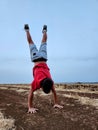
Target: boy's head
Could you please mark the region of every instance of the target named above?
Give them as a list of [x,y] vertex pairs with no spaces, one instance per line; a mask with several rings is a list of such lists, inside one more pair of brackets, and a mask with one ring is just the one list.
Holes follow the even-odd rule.
[[41,81],[41,86],[44,92],[47,94],[51,91],[53,85],[53,81],[49,78],[46,78]]

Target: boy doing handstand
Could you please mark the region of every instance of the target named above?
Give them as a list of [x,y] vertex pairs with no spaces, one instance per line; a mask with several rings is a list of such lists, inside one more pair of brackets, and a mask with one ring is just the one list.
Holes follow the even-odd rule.
[[54,87],[54,83],[51,76],[49,69],[46,62],[47,62],[47,26],[45,25],[44,24],[42,32],[43,34],[42,41],[40,47],[40,49],[38,50],[32,39],[29,31],[29,27],[28,24],[25,24],[24,28],[26,32],[27,38],[27,40],[29,44],[31,59],[32,62],[34,62],[33,73],[34,80],[32,81],[30,91],[28,97],[28,112],[30,113],[34,113],[39,109],[34,108],[33,103],[34,91],[38,89],[42,88],[42,89],[47,95],[51,90],[54,96],[54,108],[60,108],[60,109],[64,107],[60,105],[59,105],[57,101],[57,97],[56,92]]

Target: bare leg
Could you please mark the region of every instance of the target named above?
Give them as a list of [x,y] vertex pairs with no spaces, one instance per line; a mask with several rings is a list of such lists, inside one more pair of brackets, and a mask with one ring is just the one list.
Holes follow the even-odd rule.
[[27,39],[28,43],[30,44],[34,44],[34,43],[31,36],[29,31],[26,31]]
[[47,32],[45,32],[47,31],[43,32],[42,43],[46,43],[47,41]]
[[29,25],[27,24],[24,25],[24,30],[26,31],[27,39],[28,43],[30,44],[34,44],[34,43],[30,34],[29,29]]

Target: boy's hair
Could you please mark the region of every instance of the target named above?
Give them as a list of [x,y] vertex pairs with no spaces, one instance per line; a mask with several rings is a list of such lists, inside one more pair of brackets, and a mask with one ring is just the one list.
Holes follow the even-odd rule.
[[50,78],[46,78],[41,81],[41,86],[43,90],[46,94],[48,94],[52,88],[53,84],[53,82]]

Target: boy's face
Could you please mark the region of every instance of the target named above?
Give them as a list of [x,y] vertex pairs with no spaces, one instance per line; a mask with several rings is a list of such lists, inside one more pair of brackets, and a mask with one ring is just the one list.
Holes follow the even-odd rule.
[[43,92],[47,94],[50,93],[51,90],[53,85],[53,81],[51,79],[48,78],[44,79],[41,83],[41,85]]
[[45,94],[49,94],[51,90],[47,90],[49,91],[43,89],[43,88],[42,86],[42,90]]

